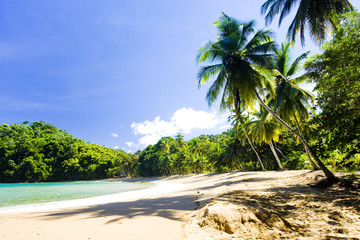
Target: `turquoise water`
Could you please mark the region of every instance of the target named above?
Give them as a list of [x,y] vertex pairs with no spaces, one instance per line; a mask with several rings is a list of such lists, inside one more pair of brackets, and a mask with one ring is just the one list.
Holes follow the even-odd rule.
[[8,184],[0,183],[0,207],[10,207],[18,205],[43,203],[60,201],[77,199],[86,198],[105,195],[119,193],[136,190],[140,190],[155,186],[151,183],[117,182],[95,181],[79,181],[77,182],[62,182],[40,183],[12,183]]

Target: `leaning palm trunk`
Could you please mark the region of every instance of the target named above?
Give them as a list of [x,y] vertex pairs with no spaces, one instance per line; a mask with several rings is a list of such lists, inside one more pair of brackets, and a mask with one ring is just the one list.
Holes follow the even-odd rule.
[[243,129],[243,130],[248,141],[252,149],[255,153],[257,157],[259,163],[263,171],[265,171],[265,168],[259,155],[253,145],[245,129]]
[[276,119],[279,123],[285,127],[297,137],[298,137],[301,142],[306,146],[309,151],[309,152],[317,164],[324,173],[328,180],[331,181],[331,182],[336,180],[336,178],[333,173],[326,168],[326,167],[313,151],[309,145],[303,138],[302,136],[301,136],[294,130],[267,106],[263,101],[258,94],[256,90],[254,92],[257,99],[262,106]]
[[[265,170],[265,168],[259,155],[255,149],[255,148],[252,143],[249,137],[245,128],[243,126],[242,129],[243,130],[246,137],[252,149],[255,153],[257,157],[259,164],[261,167],[264,172]],[[234,97],[235,97],[235,109],[236,117],[239,121],[241,115],[239,111],[240,111],[240,107],[239,103],[241,102],[240,97],[238,92],[237,92]]]
[[289,160],[282,152],[279,148],[278,149],[274,143],[275,150],[276,149],[288,162]]
[[[305,146],[305,150],[309,160],[314,169],[314,170],[318,170],[320,169],[317,165],[312,159],[310,155],[309,151],[306,145],[303,146]],[[300,136],[304,138],[303,134],[297,119],[295,114],[294,113],[294,117],[297,128],[299,132]]]
[[281,162],[279,157],[276,152],[273,142],[274,141],[270,141],[269,145],[277,162],[281,171],[285,170],[284,167]]

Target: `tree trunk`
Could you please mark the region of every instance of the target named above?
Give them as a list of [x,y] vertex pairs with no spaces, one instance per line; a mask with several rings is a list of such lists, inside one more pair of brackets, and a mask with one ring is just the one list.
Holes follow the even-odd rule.
[[257,157],[259,163],[263,171],[265,171],[265,168],[259,155],[255,149],[245,129],[243,129],[243,130],[248,141],[252,149],[255,153]]
[[289,160],[282,152],[279,148],[278,149],[274,143],[275,150],[276,149],[288,162]]
[[324,173],[328,180],[328,181],[332,182],[336,181],[336,178],[333,173],[326,168],[326,167],[311,148],[307,142],[295,131],[285,122],[268,107],[263,101],[255,90],[254,92],[257,99],[262,106],[274,117],[277,121],[291,132],[297,137],[298,137],[301,142],[308,148],[309,152],[314,159],[317,164]]
[[[243,130],[248,141],[252,149],[255,153],[257,157],[259,163],[263,171],[265,171],[265,168],[259,155],[252,144],[251,140],[250,140],[248,135],[243,126],[242,129]],[[239,111],[240,111],[240,104],[239,106],[240,101],[240,97],[238,91],[235,95],[235,111],[236,117],[240,122],[240,115],[241,115]]]
[[[317,165],[312,159],[306,145],[303,146],[305,146],[305,150],[309,160],[314,169],[314,170],[318,170],[320,169]],[[304,136],[302,132],[302,130],[299,124],[295,114],[293,114],[294,116],[295,121],[298,131],[300,135],[300,136],[304,138]]]
[[285,170],[284,169],[284,167],[281,162],[277,154],[274,146],[273,141],[270,141],[269,145],[273,153],[273,155],[274,155],[277,162],[281,171]]

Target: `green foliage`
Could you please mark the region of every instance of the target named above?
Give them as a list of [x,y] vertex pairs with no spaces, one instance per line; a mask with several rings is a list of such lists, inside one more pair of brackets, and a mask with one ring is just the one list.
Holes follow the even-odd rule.
[[315,56],[306,63],[306,69],[309,75],[316,84],[316,88],[320,95],[318,99],[319,105],[322,109],[327,110],[339,111],[346,108],[348,114],[353,115],[351,111],[359,112],[360,108],[360,68],[359,64],[360,52],[360,13],[354,12],[345,15],[345,19],[338,29],[333,39],[322,46],[322,53]]
[[315,138],[313,141],[315,146],[319,145],[318,147],[328,164],[334,169],[345,169],[352,170],[357,168],[359,150],[360,132],[360,68],[359,64],[360,54],[360,14],[356,12],[352,12],[345,15],[341,25],[339,26],[333,39],[327,43],[323,45],[321,54],[316,55],[306,63],[306,69],[313,82],[316,83],[316,89],[318,93],[317,103],[321,110],[319,114],[311,119],[310,124],[314,127]]
[[326,159],[325,163],[331,168],[335,171],[359,171],[360,169],[360,146],[359,142],[356,140],[351,143],[347,144],[343,149],[328,150],[326,153]]
[[223,13],[214,25],[218,28],[219,37],[213,42],[209,42],[200,48],[197,59],[199,64],[206,62],[213,65],[207,65],[201,67],[198,74],[199,86],[213,79],[213,82],[208,90],[206,98],[210,106],[214,103],[220,95],[221,97],[220,106],[221,110],[228,109],[236,109],[239,104],[240,98],[246,107],[252,108],[256,97],[256,91],[263,92],[263,86],[267,84],[267,79],[262,76],[263,66],[269,62],[270,54],[266,53],[273,48],[274,43],[270,37],[272,33],[268,30],[260,29],[255,31],[255,21],[241,22]]
[[334,30],[339,21],[339,15],[354,8],[348,0],[266,0],[261,9],[262,14],[266,14],[265,19],[267,24],[271,23],[275,17],[280,13],[279,18],[279,24],[280,26],[283,20],[296,5],[297,7],[297,11],[288,29],[287,37],[294,43],[298,34],[300,34],[301,43],[304,45],[305,41],[305,29],[308,30],[310,35],[316,43],[322,43],[325,39],[326,35],[329,30]]
[[[194,138],[188,141],[179,141],[169,137],[162,138],[154,145],[150,145],[139,153],[138,166],[138,176],[159,176],[179,174],[205,173],[214,172],[227,172],[237,170],[248,171],[261,170],[255,154],[251,149],[249,143],[238,138],[239,134],[233,129],[218,135],[203,135]],[[281,153],[288,157],[288,160],[281,155],[280,156],[285,163],[284,166],[290,169],[301,169],[305,166],[304,160],[300,161],[298,157],[304,151],[302,146],[298,144],[292,136],[284,132],[276,148],[281,149]],[[264,161],[265,168],[269,170],[278,170],[279,168],[269,147],[267,144],[260,145],[255,143],[256,148]]]
[[42,122],[35,122],[29,125],[26,121],[22,124],[4,124],[0,126],[0,182],[23,182],[46,181],[72,180],[89,179],[95,179],[134,174],[134,165],[131,159],[132,155],[121,151],[111,149],[94,144],[88,144],[81,140],[74,138],[69,134],[49,124]]

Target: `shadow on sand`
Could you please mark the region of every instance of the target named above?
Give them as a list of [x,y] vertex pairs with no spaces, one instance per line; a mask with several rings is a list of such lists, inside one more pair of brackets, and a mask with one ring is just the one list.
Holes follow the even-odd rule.
[[[120,202],[101,204],[75,209],[67,209],[57,211],[41,216],[48,220],[63,218],[86,213],[89,218],[108,217],[112,218],[106,223],[110,223],[126,219],[130,219],[139,216],[158,216],[170,219],[183,221],[184,212],[190,212],[199,207],[199,193],[205,194],[205,203],[212,199],[210,197],[206,198],[206,192],[219,187],[230,186],[241,183],[253,182],[263,183],[267,181],[278,180],[278,178],[268,177],[256,177],[261,175],[254,173],[228,173],[226,174],[206,174],[191,176],[187,188],[175,193],[170,197],[165,195],[161,197],[141,199],[125,202]],[[326,211],[320,206],[325,203],[348,208],[352,208],[356,211],[360,212],[360,196],[359,191],[352,191],[337,189],[318,189],[310,188],[305,182],[300,185],[295,185],[287,187],[276,187],[268,188],[265,194],[250,194],[242,189],[219,196],[216,196],[216,200],[221,201],[231,202],[235,204],[242,204],[249,207],[253,207],[256,205],[269,210],[276,211],[283,216],[290,216],[296,214],[293,210],[299,207],[289,202],[294,201],[303,202],[306,206],[306,202],[310,202],[313,204],[306,207],[318,208],[319,211]],[[199,187],[197,183],[206,181],[213,177],[217,178],[206,183]]]

